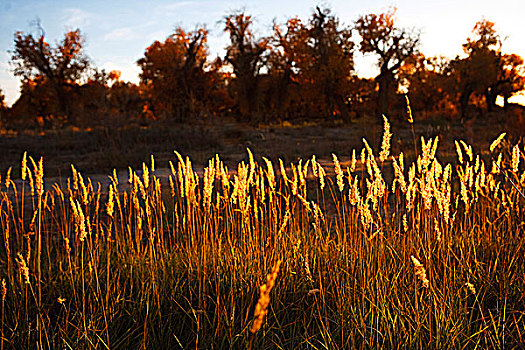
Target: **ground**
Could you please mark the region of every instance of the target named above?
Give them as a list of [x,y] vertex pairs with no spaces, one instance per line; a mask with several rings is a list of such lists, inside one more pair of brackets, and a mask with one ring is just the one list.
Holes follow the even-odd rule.
[[[174,149],[190,158],[197,169],[206,165],[208,159],[218,153],[228,166],[233,167],[240,161],[247,158],[246,148],[250,148],[257,158],[264,156],[275,161],[279,158],[286,162],[296,162],[300,158],[306,159],[315,154],[318,159],[330,161],[334,152],[341,160],[348,160],[355,147],[358,158],[363,145],[362,138],[366,139],[375,150],[380,149],[383,127],[383,118],[368,118],[359,119],[349,125],[338,122],[304,122],[293,124],[287,122],[276,124],[255,126],[231,120],[219,120],[188,124],[172,124],[164,122],[153,122],[146,126],[134,126],[87,130],[70,129],[47,132],[4,133],[0,137],[0,169],[3,177],[9,167],[13,167],[12,178],[19,178],[18,168],[24,151],[36,159],[43,155],[46,176],[62,178],[70,176],[72,163],[84,176],[108,175],[115,168],[125,173],[129,165],[136,170],[140,170],[143,162],[149,162],[151,154],[155,156],[156,169],[169,168],[168,160],[175,161]],[[415,120],[413,127],[418,145],[420,136],[428,137],[440,136],[439,154],[442,158],[455,157],[454,140],[462,140],[474,146],[475,151],[487,151],[489,143],[503,131],[518,136],[515,129],[502,118],[473,118],[465,122],[443,118]],[[391,120],[392,144],[392,154],[414,152],[412,126],[405,120]]]

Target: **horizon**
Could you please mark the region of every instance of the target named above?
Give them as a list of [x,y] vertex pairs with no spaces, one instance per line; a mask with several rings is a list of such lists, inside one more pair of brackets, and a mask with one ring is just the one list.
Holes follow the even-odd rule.
[[[13,75],[9,51],[13,46],[13,36],[16,31],[30,32],[35,29],[30,25],[37,17],[46,31],[46,40],[53,43],[60,40],[66,30],[79,28],[86,39],[85,51],[95,67],[108,71],[119,70],[123,81],[138,83],[140,70],[136,63],[144,54],[145,48],[155,41],[164,41],[178,25],[187,30],[203,24],[209,31],[208,43],[210,59],[216,56],[223,57],[228,38],[223,32],[222,18],[228,13],[241,8],[254,17],[254,30],[259,37],[269,35],[273,19],[280,23],[295,16],[307,21],[316,5],[329,7],[342,24],[350,25],[362,14],[384,12],[390,7],[397,7],[397,26],[422,30],[420,51],[426,56],[441,55],[451,59],[463,55],[462,47],[477,21],[485,18],[495,23],[499,35],[504,39],[502,52],[515,54],[525,57],[525,46],[520,39],[520,34],[525,32],[525,21],[520,21],[520,15],[525,11],[525,3],[515,0],[506,0],[496,3],[488,1],[445,1],[421,3],[414,0],[399,1],[395,3],[378,0],[364,6],[337,1],[319,3],[314,1],[293,1],[278,4],[275,0],[262,3],[255,1],[215,1],[203,0],[181,1],[159,1],[152,4],[118,1],[109,3],[98,0],[80,5],[67,1],[60,1],[58,6],[52,6],[49,0],[39,1],[29,0],[24,1],[2,0],[0,6],[0,89],[5,93],[7,106],[11,106],[19,96],[20,79]],[[355,70],[359,77],[371,78],[377,75],[376,57],[355,52]],[[525,95],[512,97],[513,102],[525,104]]]

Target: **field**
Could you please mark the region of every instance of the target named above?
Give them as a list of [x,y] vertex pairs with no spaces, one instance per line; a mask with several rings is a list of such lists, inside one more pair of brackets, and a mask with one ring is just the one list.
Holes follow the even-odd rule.
[[[88,130],[69,129],[42,133],[34,131],[22,133],[0,132],[0,146],[3,151],[0,155],[0,168],[4,174],[10,166],[20,163],[22,155],[26,151],[34,157],[44,156],[46,167],[45,176],[66,177],[71,175],[71,163],[84,174],[105,176],[115,169],[127,171],[128,166],[138,170],[142,170],[142,163],[148,161],[153,154],[159,168],[169,168],[169,162],[174,160],[173,149],[189,157],[200,170],[217,154],[233,170],[241,160],[247,160],[246,148],[250,148],[256,157],[264,156],[275,161],[280,158],[288,164],[315,155],[320,159],[331,161],[331,154],[335,153],[348,161],[353,149],[359,150],[363,147],[361,139],[366,138],[370,144],[379,147],[381,142],[383,123],[382,119],[364,116],[349,124],[334,122],[306,122],[292,124],[284,122],[279,124],[255,126],[230,119],[188,124],[174,124],[167,121],[153,122],[145,125],[131,124]],[[484,151],[489,143],[502,132],[512,130],[521,135],[525,130],[521,123],[506,115],[492,115],[463,123],[441,117],[417,119],[413,125],[416,137],[440,137],[440,156],[455,156],[454,140],[463,140]],[[412,154],[414,150],[412,130],[404,118],[391,118],[393,134],[392,139],[392,151],[397,154],[402,151]]]
[[[108,131],[81,136],[79,131],[71,131],[70,137],[56,137],[52,147],[44,135],[3,138],[2,143],[11,145],[2,159],[2,170],[9,160],[14,167],[2,175],[0,224],[3,235],[0,250],[1,280],[1,347],[8,349],[56,348],[139,349],[303,348],[330,349],[367,348],[522,348],[525,341],[525,307],[524,146],[497,126],[478,123],[460,127],[444,123],[372,122],[364,120],[354,125],[280,125],[252,128],[244,126],[196,127],[190,131],[152,132],[138,128],[133,132]],[[81,174],[84,170],[95,176],[105,170],[111,177],[100,185]],[[100,143],[93,149],[82,151],[78,143],[100,136]],[[123,175],[112,168],[125,169],[125,160],[133,167]],[[181,154],[167,149],[179,143]],[[148,137],[159,139],[153,147]]]

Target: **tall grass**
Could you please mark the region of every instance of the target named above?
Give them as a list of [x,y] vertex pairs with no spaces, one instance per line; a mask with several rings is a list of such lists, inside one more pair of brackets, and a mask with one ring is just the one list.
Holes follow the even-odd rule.
[[74,167],[66,186],[53,185],[44,190],[42,160],[22,166],[22,182],[15,183],[9,175],[2,182],[0,216],[3,244],[0,250],[1,277],[6,282],[2,294],[2,347],[19,349],[38,348],[284,348],[516,348],[525,343],[525,257],[524,213],[522,149],[500,139],[480,156],[466,142],[457,143],[458,163],[442,164],[437,157],[438,139],[422,140],[411,164],[403,154],[390,156],[389,125],[385,119],[385,138],[378,156],[365,140],[359,161],[354,150],[350,167],[345,167],[334,154],[332,166],[323,165],[314,158],[285,166],[264,158],[259,164],[248,150],[248,160],[230,172],[217,155],[199,175],[188,159],[176,153],[168,181],[162,184],[155,174],[154,159],[138,173],[130,169],[128,182],[122,183],[114,171],[107,188],[83,178]]

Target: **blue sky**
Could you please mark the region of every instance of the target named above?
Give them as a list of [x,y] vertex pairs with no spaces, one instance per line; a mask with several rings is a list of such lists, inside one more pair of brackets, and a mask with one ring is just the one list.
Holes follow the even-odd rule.
[[[461,46],[469,35],[475,23],[483,17],[496,23],[499,33],[505,38],[504,51],[518,54],[525,58],[525,0],[401,0],[396,2],[379,0],[364,1],[350,0],[315,1],[309,0],[221,1],[199,0],[158,1],[88,0],[83,1],[47,0],[0,0],[0,87],[6,96],[8,104],[13,103],[18,96],[19,81],[13,76],[9,62],[10,55],[8,51],[13,48],[13,34],[17,31],[28,32],[32,30],[31,22],[38,17],[46,31],[48,41],[55,42],[60,40],[65,30],[80,28],[86,39],[86,52],[97,66],[109,70],[117,69],[122,71],[122,79],[137,82],[139,70],[135,63],[143,54],[146,47],[156,40],[164,40],[178,24],[187,29],[192,29],[199,24],[205,24],[210,31],[209,44],[212,55],[223,55],[228,40],[222,31],[221,19],[232,10],[243,8],[255,17],[257,34],[265,35],[270,32],[272,19],[282,22],[288,18],[297,15],[303,19],[307,19],[317,4],[329,6],[343,23],[350,24],[362,14],[385,11],[391,6],[397,6],[398,25],[404,27],[414,27],[422,30],[422,52],[427,55],[442,55],[453,57],[462,53]],[[356,67],[360,75],[369,77],[375,73],[375,57],[356,57]]]

